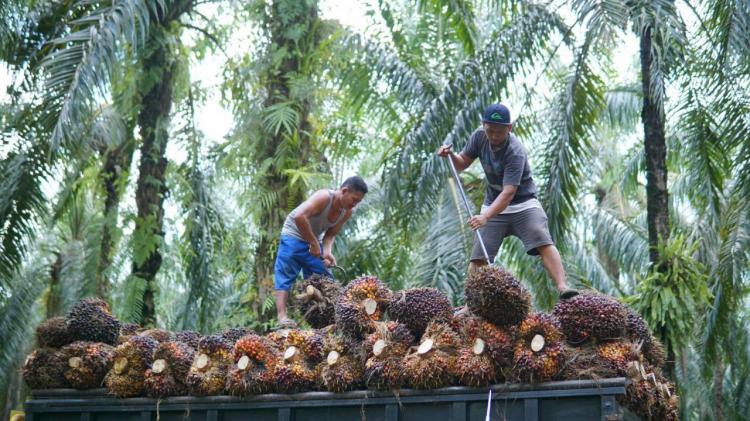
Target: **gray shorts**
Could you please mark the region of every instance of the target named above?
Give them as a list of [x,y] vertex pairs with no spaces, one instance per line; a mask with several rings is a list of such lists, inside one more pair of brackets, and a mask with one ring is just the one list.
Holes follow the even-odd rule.
[[[518,237],[522,242],[528,255],[539,255],[537,247],[554,244],[548,229],[546,214],[543,209],[536,207],[509,214],[499,214],[492,217],[485,226],[479,230],[492,263],[504,238],[510,235]],[[484,254],[475,234],[471,260],[484,260]]]

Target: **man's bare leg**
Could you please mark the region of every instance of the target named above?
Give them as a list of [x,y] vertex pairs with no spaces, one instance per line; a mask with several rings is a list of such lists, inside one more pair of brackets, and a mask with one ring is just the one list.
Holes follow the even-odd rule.
[[289,292],[282,290],[274,290],[277,313],[277,319],[279,323],[286,319],[287,319],[286,308],[286,303],[288,296]]
[[566,275],[562,263],[560,255],[557,249],[554,245],[546,245],[536,248],[542,260],[542,263],[548,274],[553,280],[558,291],[561,292],[566,291],[568,288],[566,281]]

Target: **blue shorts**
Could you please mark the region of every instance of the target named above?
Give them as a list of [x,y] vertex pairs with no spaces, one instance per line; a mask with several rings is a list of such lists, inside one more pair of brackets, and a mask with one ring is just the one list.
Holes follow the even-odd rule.
[[321,259],[312,255],[309,250],[309,245],[307,242],[290,235],[281,235],[280,242],[274,268],[274,284],[275,290],[289,291],[301,270],[305,279],[313,274],[322,274],[333,278],[332,274],[325,266]]

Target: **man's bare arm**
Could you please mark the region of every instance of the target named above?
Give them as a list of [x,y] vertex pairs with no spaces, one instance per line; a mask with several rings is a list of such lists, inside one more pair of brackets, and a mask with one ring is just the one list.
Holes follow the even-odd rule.
[[351,210],[347,210],[344,216],[341,221],[327,230],[324,236],[323,243],[323,249],[322,254],[323,258],[328,260],[327,264],[334,267],[337,263],[335,258],[332,254],[332,247],[336,236],[340,231],[345,223],[352,215],[353,211]]
[[442,157],[450,157],[452,160],[456,168],[457,172],[461,172],[467,168],[473,163],[474,159],[468,156],[462,152],[458,154],[452,152],[449,146],[444,145],[438,149],[437,154]]
[[514,197],[517,190],[518,186],[512,185],[504,185],[503,189],[496,199],[492,203],[489,207],[482,212],[488,219],[495,215],[502,213],[507,207],[510,203]]

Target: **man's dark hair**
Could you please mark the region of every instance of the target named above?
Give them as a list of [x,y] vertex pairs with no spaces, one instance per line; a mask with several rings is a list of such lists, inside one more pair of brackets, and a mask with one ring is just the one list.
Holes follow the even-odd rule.
[[348,178],[342,183],[341,188],[347,187],[348,189],[360,192],[364,194],[368,193],[368,187],[366,183],[361,176],[353,176]]

